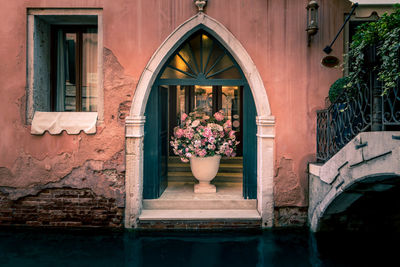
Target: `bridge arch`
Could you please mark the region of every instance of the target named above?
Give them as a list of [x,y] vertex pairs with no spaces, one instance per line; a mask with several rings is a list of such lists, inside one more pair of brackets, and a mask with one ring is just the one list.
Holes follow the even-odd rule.
[[310,228],[313,232],[317,232],[321,230],[321,221],[326,219],[335,214],[339,214],[345,211],[359,200],[361,201],[372,192],[388,192],[396,187],[400,188],[400,155],[399,136],[400,132],[363,132],[358,135],[326,163],[322,165],[310,164],[310,192],[309,211],[308,215]]
[[[400,185],[400,175],[393,175],[393,173],[386,173],[364,177],[350,183],[335,194],[328,194],[322,205],[318,207],[318,212],[315,212],[313,218],[315,221],[312,227],[314,231],[331,230],[337,229],[339,227],[338,222],[340,220],[338,215],[343,214],[351,214],[355,211],[359,214],[363,212],[367,209],[371,212],[379,206],[379,199],[375,199],[374,206],[362,207],[365,203],[372,202],[366,200],[372,197],[376,197],[394,190],[399,191]],[[353,205],[357,205],[357,208],[353,208]],[[375,218],[368,218],[371,219],[375,220]]]

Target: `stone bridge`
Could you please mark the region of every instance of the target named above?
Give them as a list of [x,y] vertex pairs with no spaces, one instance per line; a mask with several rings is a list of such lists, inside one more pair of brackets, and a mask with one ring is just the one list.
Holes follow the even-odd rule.
[[[309,203],[308,220],[311,231],[316,232],[326,230],[325,222],[338,214],[343,214],[354,204],[359,200],[366,196],[371,200],[371,195],[381,198],[382,194],[386,194],[395,188],[400,188],[400,132],[387,132],[365,132],[358,135],[335,155],[324,164],[312,163],[309,164]],[[368,220],[380,220],[369,215]],[[375,200],[373,200],[366,203],[374,203]],[[370,207],[365,207],[366,211]]]

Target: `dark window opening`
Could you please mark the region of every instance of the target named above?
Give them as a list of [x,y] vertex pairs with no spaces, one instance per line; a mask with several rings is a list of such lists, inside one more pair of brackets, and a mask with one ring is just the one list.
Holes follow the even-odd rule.
[[53,26],[51,33],[51,107],[52,111],[97,111],[97,99],[98,95],[97,88],[98,81],[97,42],[97,27],[89,26]]

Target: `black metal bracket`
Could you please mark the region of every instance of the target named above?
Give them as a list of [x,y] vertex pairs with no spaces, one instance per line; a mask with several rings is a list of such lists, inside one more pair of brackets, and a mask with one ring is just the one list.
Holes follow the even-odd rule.
[[364,147],[368,146],[368,142],[366,142],[355,146],[356,151],[357,150]]
[[346,24],[349,20],[353,14],[355,10],[358,6],[359,5],[358,3],[354,3],[351,11],[346,18],[343,24],[333,40],[330,45],[326,46],[323,50],[326,54],[330,54],[332,51],[332,47],[339,35],[342,31],[344,28]]
[[400,136],[392,135],[392,139],[395,140],[400,140]]

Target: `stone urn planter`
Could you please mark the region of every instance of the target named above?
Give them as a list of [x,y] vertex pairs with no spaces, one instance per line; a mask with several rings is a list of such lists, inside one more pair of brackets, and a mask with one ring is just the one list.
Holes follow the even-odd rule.
[[190,165],[193,176],[200,182],[194,186],[194,193],[216,193],[216,186],[209,183],[211,182],[218,172],[221,156],[219,155],[208,157],[190,157]]

